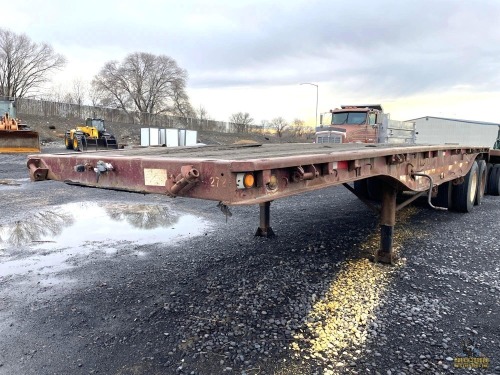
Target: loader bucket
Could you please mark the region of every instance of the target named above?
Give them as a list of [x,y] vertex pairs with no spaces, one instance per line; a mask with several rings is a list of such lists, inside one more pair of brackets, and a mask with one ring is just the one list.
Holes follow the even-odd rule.
[[118,149],[118,144],[116,140],[116,139],[103,138],[95,139],[90,138],[86,138],[86,150],[99,150],[114,149]]
[[25,153],[40,152],[39,134],[37,132],[29,130],[0,130],[0,153]]

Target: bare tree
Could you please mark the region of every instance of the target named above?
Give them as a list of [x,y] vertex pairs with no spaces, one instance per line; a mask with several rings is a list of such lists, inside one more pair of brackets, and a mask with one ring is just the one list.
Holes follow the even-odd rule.
[[200,105],[199,109],[195,110],[195,115],[198,120],[199,128],[202,129],[208,129],[208,121],[213,119],[209,116],[208,112],[204,106]]
[[210,120],[212,119],[208,113],[207,109],[204,106],[200,105],[199,109],[196,110],[196,118],[200,120]]
[[52,85],[45,90],[40,94],[40,98],[43,100],[57,102],[65,102],[68,98],[68,94],[61,84],[55,84],[57,85]]
[[91,84],[90,86],[89,84],[87,91],[87,95],[89,99],[92,106],[97,107],[95,106],[110,107],[115,107],[117,106],[113,106],[113,101],[109,99],[109,95],[107,96],[106,97],[105,93],[93,84]]
[[237,132],[247,132],[250,124],[251,125],[252,125],[254,120],[247,112],[243,113],[244,112],[239,112],[231,115],[229,119],[229,122],[233,123],[235,125]]
[[282,137],[283,133],[285,130],[289,125],[284,118],[280,117],[279,117],[272,119],[270,123],[269,124],[269,128],[273,129],[279,137]]
[[92,84],[97,93],[100,93],[102,102],[110,103],[113,107],[122,109],[128,113],[135,111],[140,112],[142,123],[147,123],[151,115],[166,113],[187,117],[193,113],[185,88],[187,77],[187,72],[179,67],[174,59],[163,55],[157,56],[149,53],[138,52],[127,55],[121,63],[109,60],[94,79]]
[[301,137],[307,132],[307,128],[304,121],[298,118],[294,119],[292,123],[288,129],[293,136],[297,137]]
[[16,34],[8,30],[0,28],[0,95],[14,97],[23,97],[29,94],[34,94],[42,85],[48,81],[51,73],[62,68],[66,64],[66,60],[62,55],[55,53],[52,47],[45,43],[38,44],[32,41],[24,34]]
[[73,103],[81,106],[82,105],[84,104],[88,90],[87,87],[87,82],[79,78],[73,80],[71,96]]
[[184,89],[179,86],[179,82],[175,82],[173,86],[173,93],[172,98],[173,106],[170,112],[174,115],[186,118],[191,117],[195,117],[196,114],[189,101],[189,98],[187,94]]

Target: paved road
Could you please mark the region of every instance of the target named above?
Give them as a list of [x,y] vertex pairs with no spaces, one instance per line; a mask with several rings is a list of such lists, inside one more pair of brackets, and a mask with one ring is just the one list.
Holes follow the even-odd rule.
[[[500,245],[497,237],[500,198],[486,197],[483,204],[467,215],[433,211],[421,206],[411,207],[399,213],[396,242],[401,260],[393,267],[374,264],[366,259],[377,244],[377,219],[344,188],[333,188],[272,202],[272,224],[277,237],[271,240],[252,237],[258,223],[258,207],[236,207],[229,219],[217,209],[215,202],[126,193],[71,186],[51,181],[29,183],[24,156],[0,155],[0,374],[219,374],[223,373],[254,374],[395,374],[500,373]],[[464,363],[479,365],[488,364],[488,369],[461,369],[454,366]]]

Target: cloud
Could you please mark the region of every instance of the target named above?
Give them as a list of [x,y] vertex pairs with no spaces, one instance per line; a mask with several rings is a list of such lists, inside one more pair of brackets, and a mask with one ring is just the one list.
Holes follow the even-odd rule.
[[194,90],[240,87],[269,88],[278,86],[285,87],[303,82],[321,83],[322,90],[344,97],[360,97],[391,98],[450,91],[493,92],[500,90],[500,71],[497,67],[500,60],[500,2],[495,0],[459,1],[454,0],[380,1],[316,0],[238,0],[188,0],[178,1],[144,0],[140,2],[122,0],[74,2],[53,0],[51,6],[32,0],[9,4],[11,17],[3,25],[34,39],[57,46],[57,52],[70,55],[68,69],[75,65],[79,77],[85,74],[94,75],[104,61],[123,59],[127,54],[140,51],[172,56],[189,74],[189,87]]

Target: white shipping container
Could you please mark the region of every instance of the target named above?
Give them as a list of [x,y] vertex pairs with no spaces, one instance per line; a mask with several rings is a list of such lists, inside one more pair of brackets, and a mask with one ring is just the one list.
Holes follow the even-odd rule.
[[179,129],[178,137],[179,141],[179,146],[185,146],[186,142],[186,130],[184,129]]
[[140,145],[143,146],[149,146],[150,144],[149,132],[149,128],[141,128],[140,139]]
[[159,133],[159,128],[149,128],[149,145],[152,146],[157,146],[160,144]]
[[167,129],[161,128],[159,130],[159,139],[160,145],[166,145],[167,141],[167,137],[166,130]]
[[178,129],[165,129],[166,131],[166,141],[164,144],[168,147],[175,147],[179,146],[179,134]]
[[188,146],[193,146],[197,144],[197,131],[191,130],[186,130],[185,141],[185,145]]

